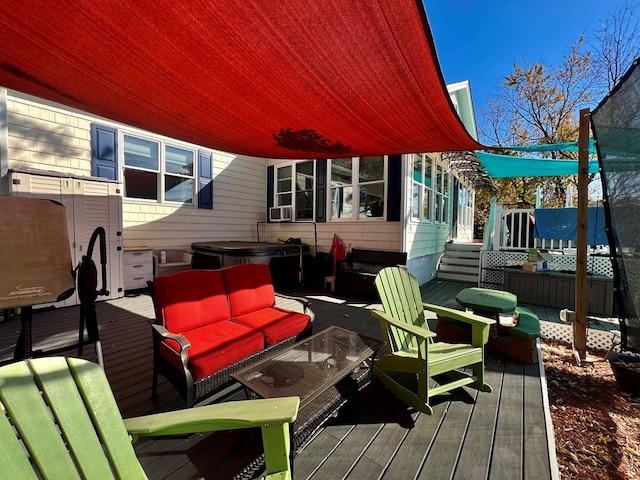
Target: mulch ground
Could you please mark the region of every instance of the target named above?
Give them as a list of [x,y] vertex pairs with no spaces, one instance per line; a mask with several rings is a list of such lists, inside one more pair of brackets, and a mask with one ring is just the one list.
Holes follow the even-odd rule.
[[544,364],[548,385],[551,413],[554,429],[559,470],[563,479],[620,480],[640,480],[640,398],[636,398],[620,389],[603,351],[589,351],[589,362],[578,365],[570,346],[561,342],[544,340],[542,348]]

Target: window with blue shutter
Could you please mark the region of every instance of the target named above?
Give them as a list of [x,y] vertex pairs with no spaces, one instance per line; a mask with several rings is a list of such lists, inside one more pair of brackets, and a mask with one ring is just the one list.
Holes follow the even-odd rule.
[[116,129],[93,123],[91,125],[91,142],[92,164],[92,176],[106,178],[112,180],[119,180],[117,160],[117,133]]
[[199,151],[198,154],[198,208],[209,209],[213,209],[213,187],[212,164],[212,153]]
[[388,163],[387,167],[388,171],[388,183],[387,206],[387,221],[400,221],[401,217],[402,178],[402,157],[399,155],[392,155],[388,157]]
[[326,211],[327,179],[327,160],[316,160],[316,212],[315,219],[317,223],[323,223],[327,221]]

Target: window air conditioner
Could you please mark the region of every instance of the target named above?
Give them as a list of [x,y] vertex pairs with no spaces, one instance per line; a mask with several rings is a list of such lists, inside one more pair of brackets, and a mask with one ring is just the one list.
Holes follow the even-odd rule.
[[271,207],[269,213],[270,221],[275,222],[292,221],[292,208],[289,206],[285,206],[283,207]]

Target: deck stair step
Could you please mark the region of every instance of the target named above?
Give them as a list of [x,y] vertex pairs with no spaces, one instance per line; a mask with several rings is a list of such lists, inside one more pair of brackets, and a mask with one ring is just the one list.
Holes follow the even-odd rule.
[[452,264],[440,264],[438,272],[447,273],[451,273],[468,274],[478,276],[478,267],[473,265],[469,266],[465,266]]
[[482,245],[478,243],[447,243],[443,254],[439,263],[436,278],[443,280],[459,281],[477,283],[478,279],[480,258],[480,253]]
[[468,266],[477,267],[479,263],[477,258],[473,258],[453,257],[445,255],[441,258],[440,263],[441,266],[453,265],[458,266],[464,266],[464,265]]

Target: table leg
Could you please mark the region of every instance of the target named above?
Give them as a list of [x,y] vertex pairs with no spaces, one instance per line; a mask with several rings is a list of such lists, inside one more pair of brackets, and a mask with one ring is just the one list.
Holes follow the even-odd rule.
[[20,360],[28,358],[32,358],[33,354],[32,349],[32,306],[21,307],[21,331],[18,338],[14,352],[13,360]]

